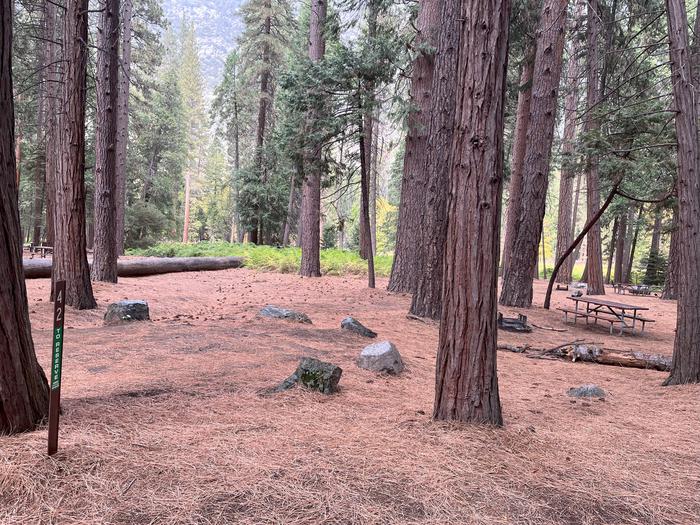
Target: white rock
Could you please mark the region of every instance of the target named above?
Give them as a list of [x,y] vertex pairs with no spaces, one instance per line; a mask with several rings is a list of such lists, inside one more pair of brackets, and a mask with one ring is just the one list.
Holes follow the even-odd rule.
[[395,375],[400,373],[404,370],[404,365],[400,354],[394,344],[388,341],[385,341],[365,347],[361,353],[357,361],[357,365],[361,368],[377,372],[384,372]]

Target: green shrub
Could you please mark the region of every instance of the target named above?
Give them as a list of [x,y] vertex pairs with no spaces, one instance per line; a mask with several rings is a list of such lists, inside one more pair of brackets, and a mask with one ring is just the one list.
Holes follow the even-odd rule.
[[[265,271],[284,273],[297,273],[300,267],[301,253],[300,248],[280,248],[269,246],[258,246],[251,244],[238,244],[223,242],[207,242],[187,244],[171,243],[162,243],[143,249],[133,249],[128,251],[128,255],[156,257],[203,257],[239,256],[245,258],[245,267]],[[336,249],[323,249],[320,254],[321,264],[321,270],[324,275],[342,276],[347,275],[367,275],[367,262],[361,259],[356,252],[347,251]],[[375,257],[375,272],[378,277],[388,277],[391,271],[392,263],[392,256],[382,256]]]

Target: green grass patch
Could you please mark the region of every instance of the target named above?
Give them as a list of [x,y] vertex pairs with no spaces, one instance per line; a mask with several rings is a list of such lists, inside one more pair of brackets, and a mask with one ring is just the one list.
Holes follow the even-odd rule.
[[[283,273],[297,273],[300,267],[301,253],[300,248],[279,248],[268,246],[258,246],[251,244],[235,244],[223,242],[210,243],[185,244],[179,243],[161,243],[146,249],[129,249],[127,255],[155,257],[212,257],[239,256],[245,258],[245,267],[253,269]],[[342,276],[347,275],[367,275],[367,262],[361,259],[358,253],[335,249],[327,249],[320,252],[321,270],[324,275]],[[382,277],[388,277],[391,271],[392,261],[392,256],[375,256],[375,267],[376,275]]]

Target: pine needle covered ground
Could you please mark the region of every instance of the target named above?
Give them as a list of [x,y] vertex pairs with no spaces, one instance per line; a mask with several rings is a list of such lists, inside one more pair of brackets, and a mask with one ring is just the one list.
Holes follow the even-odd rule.
[[[46,430],[0,439],[0,524],[369,524],[696,525],[700,522],[700,391],[697,386],[661,388],[665,373],[536,359],[499,351],[499,381],[505,421],[503,430],[431,422],[437,326],[405,318],[410,298],[385,292],[385,279],[371,292],[361,277],[303,279],[297,276],[242,270],[123,279],[119,285],[96,284],[99,311],[67,313],[60,451],[52,460],[45,456]],[[524,336],[502,333],[502,343],[550,346],[581,338],[616,348],[668,353],[672,349],[675,304],[654,297],[624,297],[653,308],[649,315],[658,320],[644,337],[611,337],[604,331],[567,328],[567,334],[543,329]],[[351,314],[399,347],[408,368],[400,377],[378,376],[357,368],[353,362],[367,340],[339,330],[340,319]],[[258,392],[287,377],[304,354],[339,364],[344,370],[340,393],[329,397],[296,389],[267,398]],[[41,364],[47,369],[51,347],[49,281],[28,282],[34,335]],[[130,326],[103,327],[101,319],[109,302],[125,298],[149,300],[153,322]],[[308,313],[314,325],[301,325],[258,318],[257,311],[269,302]],[[609,393],[605,401],[575,401],[565,395],[568,387],[596,382]],[[526,313],[536,325],[563,328],[559,314],[536,307]],[[541,305],[544,283],[537,282],[536,303]]]

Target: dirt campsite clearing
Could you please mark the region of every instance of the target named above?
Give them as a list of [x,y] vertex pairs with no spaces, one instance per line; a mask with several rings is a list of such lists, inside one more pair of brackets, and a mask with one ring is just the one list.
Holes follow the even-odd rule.
[[[368,291],[362,278],[327,277],[310,281],[297,276],[239,270],[122,279],[119,285],[95,284],[98,311],[68,311],[66,323],[60,451],[53,459],[46,458],[46,430],[0,439],[0,523],[219,524],[582,524],[694,525],[700,522],[700,390],[697,386],[661,387],[665,372],[535,359],[499,351],[499,383],[506,427],[498,429],[431,421],[438,326],[406,317],[410,297],[388,293],[382,279],[377,290]],[[535,282],[536,305],[528,311],[501,309],[508,316],[524,313],[538,326],[531,334],[502,333],[500,343],[545,348],[580,339],[615,349],[672,354],[676,304],[653,297],[624,297],[625,301],[651,307],[648,315],[657,321],[642,335],[611,336],[607,330],[563,325],[561,312],[542,310],[545,282]],[[338,329],[341,320],[350,314],[397,346],[408,368],[398,377],[377,375],[356,367],[354,360],[369,340]],[[342,366],[341,393],[330,396],[295,389],[268,397],[259,393],[290,375],[301,356],[312,356]],[[43,368],[49,369],[51,342],[51,309],[48,280],[28,281],[30,310],[37,353]],[[148,300],[153,321],[106,328],[101,320],[109,303],[126,298]],[[308,313],[312,326],[260,318],[256,312],[269,303]],[[608,392],[603,401],[571,399],[568,388],[594,382]],[[555,292],[554,307],[566,305],[566,292]]]

